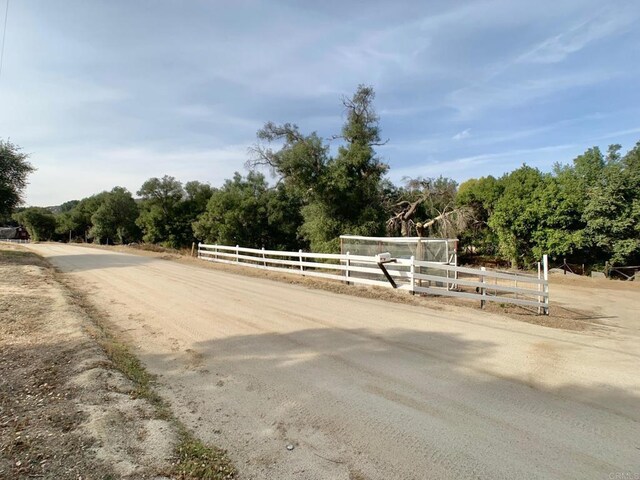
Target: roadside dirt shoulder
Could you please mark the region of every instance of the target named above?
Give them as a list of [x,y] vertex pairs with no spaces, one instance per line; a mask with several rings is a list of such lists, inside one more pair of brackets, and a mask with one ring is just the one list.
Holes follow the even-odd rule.
[[17,247],[0,246],[0,478],[23,479],[31,478],[70,479],[158,478],[162,473],[171,471],[179,435],[176,426],[166,419],[159,418],[158,411],[151,403],[137,394],[137,386],[118,371],[95,339],[95,328],[82,310],[73,301],[68,290],[57,281],[51,268],[40,258]]

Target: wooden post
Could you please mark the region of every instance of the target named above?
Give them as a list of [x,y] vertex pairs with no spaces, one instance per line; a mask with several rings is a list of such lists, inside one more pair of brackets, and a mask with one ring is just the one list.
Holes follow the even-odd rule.
[[[481,307],[483,310],[485,306],[486,288],[483,286],[481,289],[481,297],[482,295],[481,303]],[[485,284],[485,277],[486,267],[481,267],[481,283]]]
[[236,245],[236,263],[239,263],[239,245]]
[[195,249],[195,242],[192,242],[191,253],[191,257],[194,257]]
[[218,250],[217,245],[218,244],[214,245],[214,256],[215,260],[218,260],[218,254],[217,256]]
[[266,268],[266,263],[264,250],[266,249],[263,247],[262,247],[262,253],[263,263],[263,267]]

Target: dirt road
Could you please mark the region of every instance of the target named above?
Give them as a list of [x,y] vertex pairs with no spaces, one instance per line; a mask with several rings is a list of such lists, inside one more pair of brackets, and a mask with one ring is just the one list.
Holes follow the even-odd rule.
[[149,369],[160,376],[161,392],[203,439],[227,448],[244,478],[283,479],[572,478],[608,479],[623,473],[640,474],[640,350],[638,318],[600,319],[606,325],[583,332],[571,332],[534,325],[474,310],[450,307],[436,310],[341,295],[147,257],[73,246],[44,244],[31,246],[74,280],[128,337]]

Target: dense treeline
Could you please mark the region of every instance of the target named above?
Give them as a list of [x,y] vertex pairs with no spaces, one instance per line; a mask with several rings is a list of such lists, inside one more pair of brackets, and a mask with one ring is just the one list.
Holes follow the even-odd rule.
[[[78,201],[68,202],[53,210],[34,207],[16,212],[13,219],[26,226],[35,240],[51,239],[108,243],[147,242],[180,249],[196,241],[290,250],[337,251],[341,234],[458,237],[465,252],[505,259],[518,266],[530,265],[546,252],[553,258],[591,265],[627,265],[640,263],[640,143],[624,154],[619,145],[611,145],[605,155],[595,146],[566,165],[557,164],[549,173],[525,165],[497,179],[491,176],[468,180],[460,185],[447,177],[408,179],[399,187],[384,177],[388,168],[376,155],[375,147],[383,144],[373,104],[374,91],[362,85],[352,97],[343,99],[345,122],[340,134],[325,140],[315,133],[305,134],[296,125],[267,123],[257,134],[258,142],[250,151],[247,176],[237,173],[218,189],[194,180],[184,184],[170,176],[148,179],[134,195],[120,186]],[[259,169],[268,167],[276,179],[271,186]],[[20,162],[2,161],[25,174],[33,167],[20,170]],[[14,205],[19,197],[15,195],[3,203]]]

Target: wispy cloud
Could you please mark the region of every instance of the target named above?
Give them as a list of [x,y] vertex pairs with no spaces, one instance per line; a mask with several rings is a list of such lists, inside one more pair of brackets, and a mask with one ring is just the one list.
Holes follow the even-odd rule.
[[570,152],[578,147],[573,144],[563,144],[527,149],[518,149],[488,153],[439,161],[427,162],[420,164],[415,164],[409,167],[391,169],[391,177],[394,181],[398,181],[405,177],[414,177],[418,176],[429,177],[444,175],[460,181],[470,178],[469,172],[482,166],[482,175],[498,175],[504,172],[506,164],[511,169],[535,159],[537,164],[551,165],[558,160],[555,154]]
[[605,140],[615,138],[620,139],[623,137],[636,134],[640,134],[640,127],[635,128],[626,129],[607,133],[603,135],[598,136],[597,139],[601,140]]
[[468,128],[456,134],[452,137],[452,139],[457,141],[462,140],[467,138],[471,136],[470,129]]
[[509,82],[503,81],[495,81],[489,84],[479,84],[462,88],[452,92],[447,99],[447,103],[458,112],[458,119],[467,119],[492,109],[499,109],[503,110],[526,105],[536,100],[546,98],[570,89],[576,89],[590,86],[608,81],[621,74],[617,71],[591,70],[578,72],[550,75],[543,77]]
[[624,9],[615,8],[617,10],[597,15],[571,28],[566,32],[550,37],[537,45],[519,57],[518,62],[545,63],[555,63],[563,61],[566,57],[583,49],[592,43],[612,35],[623,33],[634,24],[638,17],[638,13]]

